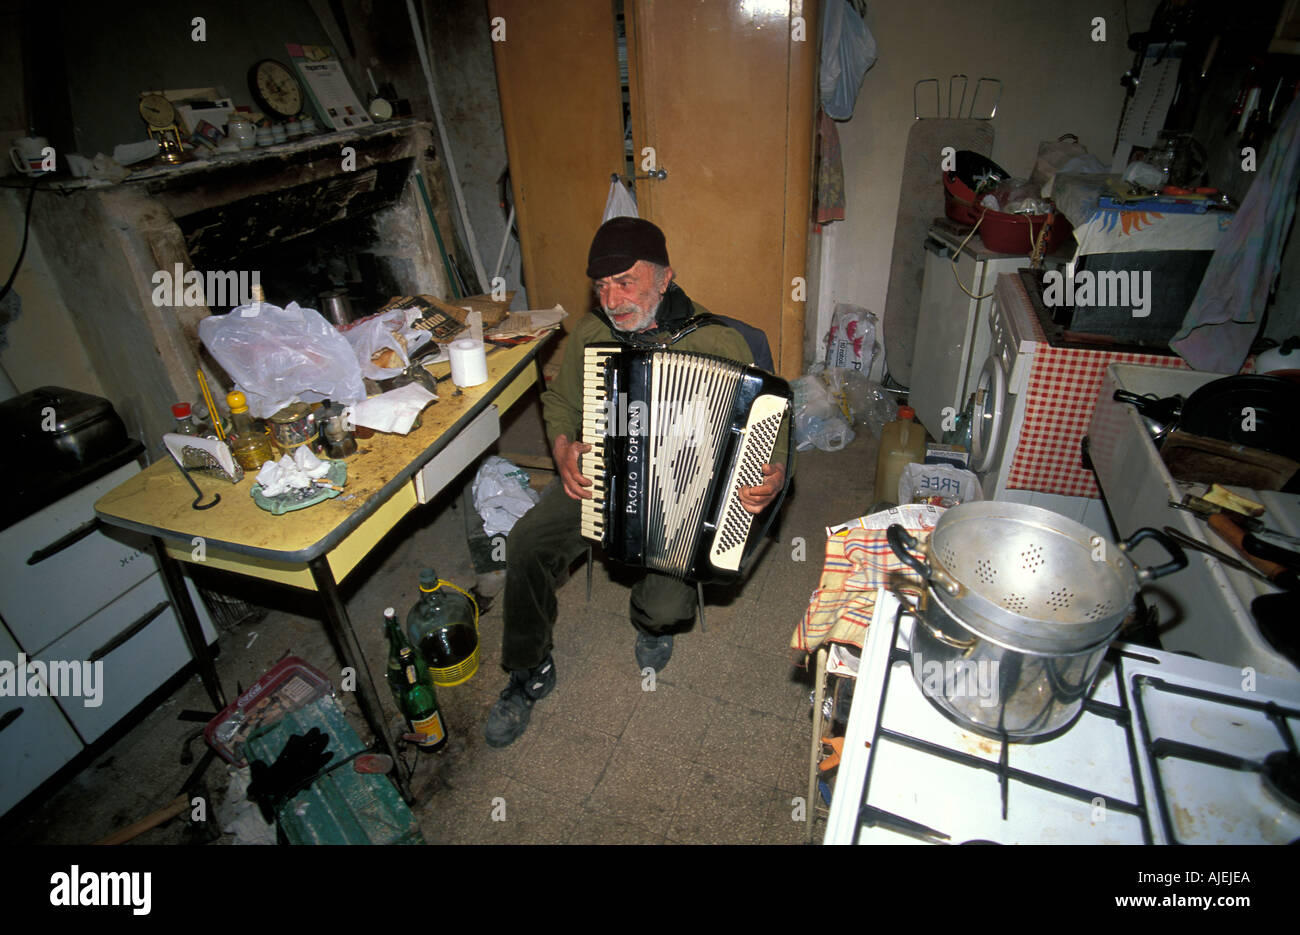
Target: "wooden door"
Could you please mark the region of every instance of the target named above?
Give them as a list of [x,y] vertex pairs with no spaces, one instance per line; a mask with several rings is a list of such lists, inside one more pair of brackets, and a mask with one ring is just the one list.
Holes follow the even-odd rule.
[[792,379],[802,368],[805,300],[794,279],[804,276],[811,173],[818,28],[813,0],[625,0],[629,54],[634,149],[640,175],[643,149],[653,146],[655,165],[667,171],[666,180],[639,179],[637,187],[640,215],[663,227],[678,280],[687,293],[714,312],[747,321],[767,333],[778,373]]
[[489,0],[488,9],[494,31],[494,58],[520,236],[525,281],[531,308],[548,308],[559,302],[569,313],[568,328],[591,306],[592,292],[584,270],[592,236],[600,224],[612,174],[624,171],[622,103],[617,59],[614,12],[611,0],[567,0],[562,4],[520,0]]

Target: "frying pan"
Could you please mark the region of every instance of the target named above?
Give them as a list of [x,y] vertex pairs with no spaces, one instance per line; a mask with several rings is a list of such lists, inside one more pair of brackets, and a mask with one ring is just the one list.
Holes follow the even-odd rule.
[[1257,597],[1251,602],[1251,610],[1261,634],[1276,650],[1296,665],[1300,667],[1300,591],[1284,591]]
[[1115,400],[1133,404],[1142,415],[1168,431],[1177,428],[1185,432],[1218,439],[1284,456],[1300,462],[1300,429],[1295,414],[1300,411],[1300,384],[1281,377],[1265,375],[1235,375],[1212,381],[1198,388],[1185,399],[1179,396],[1154,399],[1118,389],[1114,394]]

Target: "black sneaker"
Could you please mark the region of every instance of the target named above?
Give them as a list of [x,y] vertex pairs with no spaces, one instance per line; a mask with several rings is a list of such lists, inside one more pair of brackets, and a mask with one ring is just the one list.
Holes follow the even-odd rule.
[[634,650],[638,668],[642,670],[648,667],[657,672],[664,668],[671,657],[673,646],[673,636],[669,634],[653,636],[642,633],[638,633]]
[[487,745],[497,748],[508,746],[524,734],[529,722],[533,704],[550,693],[556,682],[555,666],[552,658],[548,656],[540,665],[530,670],[515,670],[511,672],[509,682],[490,711],[485,731]]

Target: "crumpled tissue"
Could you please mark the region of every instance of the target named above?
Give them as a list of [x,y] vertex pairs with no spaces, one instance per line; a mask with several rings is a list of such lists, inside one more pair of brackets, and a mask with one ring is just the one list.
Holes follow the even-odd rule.
[[437,400],[437,396],[418,384],[410,383],[355,404],[351,411],[351,421],[354,425],[370,428],[374,430],[404,435],[409,433],[416,418],[429,402]]
[[277,462],[266,462],[256,476],[256,483],[261,485],[263,497],[271,497],[293,490],[305,489],[313,485],[313,479],[324,477],[329,472],[329,464],[320,460],[305,444],[295,449],[293,456],[285,455]]

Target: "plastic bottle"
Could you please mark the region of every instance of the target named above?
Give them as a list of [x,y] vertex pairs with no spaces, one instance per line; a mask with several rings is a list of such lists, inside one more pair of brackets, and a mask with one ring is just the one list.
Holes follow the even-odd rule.
[[176,421],[174,432],[185,435],[196,437],[200,434],[193,420],[191,405],[185,402],[179,402],[171,406],[171,411]]
[[407,633],[412,644],[420,650],[435,684],[442,686],[458,685],[469,679],[476,672],[479,662],[479,648],[476,607],[467,595],[450,582],[442,581],[431,568],[420,572],[420,597],[407,616]]
[[[179,434],[197,438],[202,436],[192,417],[191,405],[185,401],[171,405],[171,411],[175,419],[175,425],[172,431]],[[206,465],[205,459],[198,453],[190,453],[188,446],[182,451],[181,463],[186,468],[200,468]]]
[[231,433],[228,439],[234,458],[246,472],[258,472],[266,461],[275,461],[275,456],[272,448],[270,434],[268,430],[254,422],[248,410],[245,393],[234,391],[227,395],[226,400],[231,413]]
[[914,421],[915,412],[910,406],[899,406],[898,419],[884,426],[880,442],[875,481],[875,496],[877,500],[896,502],[898,494],[898,483],[904,466],[909,463],[922,463],[925,457],[926,439],[924,427]]

